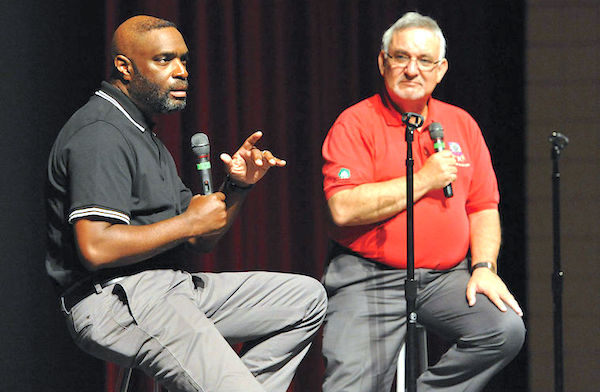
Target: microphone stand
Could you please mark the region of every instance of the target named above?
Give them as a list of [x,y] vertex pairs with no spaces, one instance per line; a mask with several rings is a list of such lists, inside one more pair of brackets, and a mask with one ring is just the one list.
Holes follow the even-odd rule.
[[412,151],[412,146],[414,131],[422,125],[424,121],[423,117],[419,114],[407,112],[402,114],[402,121],[406,128],[407,157],[406,160],[406,196],[407,202],[406,206],[407,216],[407,277],[405,283],[405,294],[407,305],[406,359],[405,360],[406,384],[405,388],[407,392],[416,392],[417,364],[417,333],[416,329],[417,317],[416,310],[417,282],[414,277],[414,219],[413,210],[414,196],[413,177],[414,163]]
[[563,382],[563,350],[562,297],[564,273],[561,268],[560,235],[560,199],[559,195],[560,175],[558,162],[560,157],[561,151],[567,146],[569,139],[564,135],[558,132],[552,132],[549,140],[552,144],[551,156],[553,163],[552,179],[553,231],[553,272],[551,281],[553,297],[554,357],[554,370],[555,392],[562,392],[564,387]]

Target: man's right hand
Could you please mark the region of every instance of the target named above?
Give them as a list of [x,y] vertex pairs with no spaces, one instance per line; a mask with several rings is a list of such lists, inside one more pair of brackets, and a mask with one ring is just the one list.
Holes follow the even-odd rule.
[[447,150],[445,150],[432,154],[426,161],[424,165],[414,176],[417,177],[426,184],[430,190],[443,188],[447,185],[456,180],[458,171],[456,160],[452,152]]
[[184,214],[189,223],[190,228],[194,237],[218,234],[227,224],[227,213],[224,193],[220,192],[216,192],[209,195],[195,195],[193,196],[187,209]]

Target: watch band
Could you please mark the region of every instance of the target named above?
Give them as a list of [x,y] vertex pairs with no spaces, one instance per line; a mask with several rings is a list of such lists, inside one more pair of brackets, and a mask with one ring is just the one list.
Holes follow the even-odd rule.
[[490,262],[479,262],[471,266],[471,272],[478,268],[487,268],[491,270],[492,272],[497,273],[496,266],[494,263]]
[[248,191],[252,188],[254,184],[251,184],[243,186],[238,184],[228,175],[226,179],[224,184],[224,188],[225,192],[229,191],[233,192],[240,193]]

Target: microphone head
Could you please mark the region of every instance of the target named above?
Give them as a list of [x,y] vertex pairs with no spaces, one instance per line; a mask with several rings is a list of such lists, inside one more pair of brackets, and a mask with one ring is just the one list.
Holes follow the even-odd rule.
[[193,151],[196,155],[209,155],[210,151],[210,148],[208,136],[205,134],[200,132],[193,135],[191,139],[191,147]]
[[443,129],[441,124],[437,122],[434,122],[429,125],[428,130],[429,128],[430,138],[433,140],[438,139],[442,139],[443,137]]

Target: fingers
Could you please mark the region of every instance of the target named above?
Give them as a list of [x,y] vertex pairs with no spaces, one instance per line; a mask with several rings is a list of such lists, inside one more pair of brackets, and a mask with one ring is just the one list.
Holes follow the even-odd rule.
[[261,152],[263,157],[271,166],[277,166],[282,167],[286,165],[286,161],[278,158],[273,155],[269,150],[265,150]]
[[523,317],[523,312],[518,303],[512,294],[508,293],[508,294],[504,299],[503,297],[503,302],[505,303],[516,312],[519,316]]
[[246,139],[242,145],[242,148],[247,150],[251,150],[258,141],[263,135],[262,131],[258,130],[251,135]]
[[474,286],[475,285],[469,284],[467,286],[466,296],[467,300],[469,306],[474,306],[476,302],[476,290]]
[[232,158],[229,154],[223,153],[221,153],[220,156],[220,158],[225,165],[230,166],[228,165],[232,162]]
[[220,201],[225,201],[226,197],[224,193],[220,192],[216,192],[209,195],[207,196],[212,197],[213,197]]
[[497,308],[503,312],[507,312],[507,308],[505,304],[502,300],[500,296],[495,292],[490,292],[492,293],[487,293],[487,295],[490,300]]
[[507,305],[515,311],[519,316],[523,317],[523,312],[515,298],[509,291],[505,284],[500,281],[492,282],[494,281],[475,280],[471,279],[467,285],[466,294],[466,298],[469,306],[474,306],[476,302],[476,294],[479,293],[486,295],[489,299],[500,311],[505,312],[508,310]]
[[257,166],[263,166],[263,155],[261,151],[256,147],[253,147],[251,150],[251,158]]
[[269,150],[264,150],[262,151],[256,147],[253,147],[250,152],[252,161],[259,167],[263,166],[266,162],[269,167],[273,166],[277,166],[282,167],[286,165],[286,161],[278,158],[273,155]]

